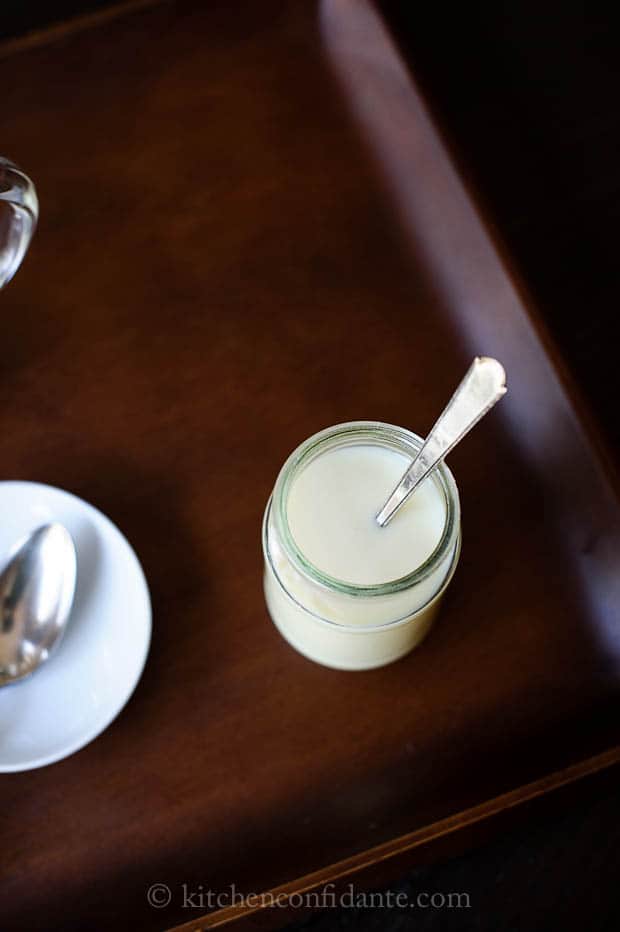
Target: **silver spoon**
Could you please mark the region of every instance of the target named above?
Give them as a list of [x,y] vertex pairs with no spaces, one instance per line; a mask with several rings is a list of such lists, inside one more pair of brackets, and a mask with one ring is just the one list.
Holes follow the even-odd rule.
[[400,481],[376,516],[376,522],[384,528],[399,509],[421,483],[439,464],[454,447],[506,392],[506,377],[504,367],[496,360],[489,357],[475,357],[471,366]]
[[72,537],[60,523],[52,523],[40,527],[31,534],[14,554],[0,575],[0,687],[29,675],[48,659],[62,639],[73,601],[76,582],[76,555]]

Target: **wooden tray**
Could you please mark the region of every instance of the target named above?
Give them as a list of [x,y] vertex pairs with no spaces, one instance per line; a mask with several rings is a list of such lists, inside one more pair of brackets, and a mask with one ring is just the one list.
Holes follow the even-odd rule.
[[[620,760],[619,503],[600,443],[584,420],[531,307],[482,222],[377,14],[364,0],[325,0],[321,5],[273,2],[163,5],[89,23],[4,49],[2,151],[26,167],[38,184],[43,214],[32,252],[2,299],[2,477],[41,480],[72,490],[104,510],[125,532],[142,559],[153,595],[154,638],[143,680],[119,719],[87,749],[47,769],[3,776],[2,925],[6,929],[161,930],[179,923],[201,929],[200,908],[183,907],[182,888],[257,893],[283,885],[289,893],[339,878],[369,882],[368,866],[402,869],[406,856],[431,857],[445,841],[501,812]],[[450,460],[462,493],[464,541],[462,560],[436,629],[423,647],[390,668],[354,675],[308,663],[285,644],[267,618],[261,590],[260,521],[278,467],[297,442],[329,423],[371,417],[426,431],[475,352],[499,356],[509,372],[510,395]],[[275,923],[284,912],[238,908],[211,916],[210,926],[242,918]],[[146,892],[153,882],[169,885],[173,902],[159,910],[148,905]]]

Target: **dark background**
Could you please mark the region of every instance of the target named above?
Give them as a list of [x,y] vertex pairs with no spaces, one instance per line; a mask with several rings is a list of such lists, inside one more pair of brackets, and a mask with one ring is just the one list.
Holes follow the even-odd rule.
[[32,2],[28,0],[3,0],[0,19],[0,38],[10,38],[23,35],[43,28],[47,26],[65,21],[76,16],[90,13],[103,8],[115,6],[105,0],[43,0]]
[[620,421],[616,408],[620,387],[617,344],[620,289],[618,234],[620,219],[620,43],[610,9],[592,4],[498,0],[494,3],[412,5],[394,0],[385,0],[383,7],[456,152],[495,221],[568,363],[618,453],[620,446]]
[[[462,4],[415,4],[385,0],[383,8],[443,127],[453,151],[503,237],[550,330],[617,457],[620,452],[620,422],[616,408],[620,393],[617,320],[620,292],[618,227],[620,220],[620,40],[613,26],[611,8],[574,3],[506,2]],[[471,909],[457,910],[333,910],[298,923],[295,929],[473,929],[482,930],[581,929],[620,929],[620,895],[617,891],[620,841],[620,804],[613,778],[554,815],[524,814],[519,825],[486,846],[450,862],[422,867],[390,888],[412,896],[418,892],[469,892]],[[13,0],[2,4],[0,36],[15,36],[107,5],[103,2],[71,0],[34,4]]]

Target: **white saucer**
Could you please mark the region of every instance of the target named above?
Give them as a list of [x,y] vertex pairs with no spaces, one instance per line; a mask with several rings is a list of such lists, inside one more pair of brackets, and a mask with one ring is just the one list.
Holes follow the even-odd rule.
[[0,772],[20,771],[47,765],[76,752],[100,734],[114,719],[130,697],[142,673],[150,641],[151,623],[150,599],[144,575],[136,555],[120,531],[102,513],[84,501],[60,489],[34,482],[0,482],[0,565],[4,565],[14,544],[35,528],[50,521],[59,521],[71,532],[77,551],[77,587],[74,604],[63,641],[51,658],[28,679],[0,688]]

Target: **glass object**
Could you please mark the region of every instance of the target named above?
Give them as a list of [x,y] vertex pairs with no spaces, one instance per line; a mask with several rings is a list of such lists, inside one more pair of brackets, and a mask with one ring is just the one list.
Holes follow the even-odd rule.
[[[274,624],[289,643],[304,655],[317,662],[340,669],[367,669],[384,665],[398,659],[420,643],[432,624],[441,598],[455,570],[460,551],[460,507],[457,486],[449,469],[443,463],[425,482],[434,483],[432,507],[441,511],[433,517],[439,528],[436,542],[418,565],[410,566],[406,575],[371,584],[351,583],[330,575],[308,559],[292,532],[288,505],[291,492],[304,470],[318,458],[346,448],[353,448],[350,483],[360,482],[369,448],[378,448],[386,453],[397,454],[396,470],[402,469],[403,459],[412,459],[424,441],[413,433],[397,426],[375,422],[360,421],[334,426],[311,437],[299,446],[284,464],[266,508],[263,525],[264,581],[266,602]],[[379,501],[368,501],[369,520],[373,519]],[[376,528],[379,534],[389,533],[389,528]],[[323,495],[324,486],[318,485],[317,496]],[[308,508],[314,508],[316,503],[309,499]]]
[[21,264],[35,230],[38,217],[38,201],[33,183],[17,166],[7,159],[0,157],[0,288],[4,287],[11,279]]

